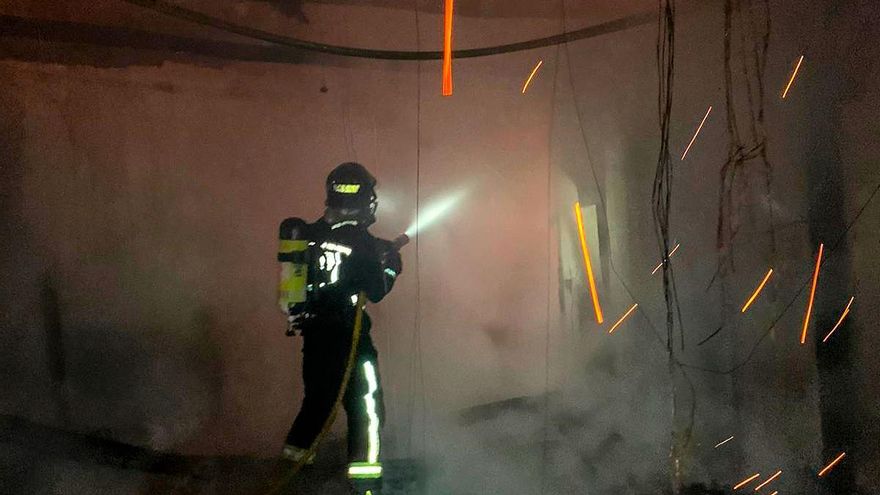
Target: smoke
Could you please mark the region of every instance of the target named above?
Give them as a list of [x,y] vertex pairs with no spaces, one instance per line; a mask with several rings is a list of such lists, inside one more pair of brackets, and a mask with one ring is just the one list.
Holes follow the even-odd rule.
[[[430,464],[437,467],[432,473],[429,493],[479,494],[489,485],[499,493],[524,494],[547,493],[657,493],[659,488],[668,486],[668,471],[670,430],[668,388],[661,380],[648,380],[633,373],[639,361],[619,355],[612,346],[600,345],[577,350],[583,364],[571,370],[568,379],[545,394],[515,398],[469,408],[436,421],[430,428]],[[655,375],[664,376],[665,368],[661,359],[649,359],[641,362],[640,374],[646,366],[655,368]]]

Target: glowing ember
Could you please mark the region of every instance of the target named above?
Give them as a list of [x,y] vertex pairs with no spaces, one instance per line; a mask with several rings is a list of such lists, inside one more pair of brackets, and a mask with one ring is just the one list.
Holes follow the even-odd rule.
[[714,448],[717,448],[734,439],[734,436],[730,436],[730,437],[723,441],[717,444]]
[[782,474],[782,470],[779,470],[779,471],[762,483],[755,488],[755,491],[758,491],[765,486],[777,478]]
[[782,98],[785,99],[793,83],[805,56],[801,55],[798,61],[789,81],[783,93]]
[[683,154],[681,160],[684,160],[694,142],[699,134],[709,115],[712,109],[712,106],[709,106],[708,110],[692,139]]
[[760,473],[757,473],[744,480],[735,486],[734,487],[733,489],[736,490],[748,484],[760,476]]
[[842,314],[837,322],[833,328],[824,338],[822,342],[826,342],[830,337],[837,329],[841,324],[850,311],[850,307],[854,299],[854,295],[850,300]]
[[754,292],[744,305],[741,311],[743,314],[747,310],[757,297],[762,290],[769,279],[773,272],[772,267],[765,276],[762,281]]
[[528,88],[528,87],[536,73],[543,63],[542,59],[534,68],[530,75],[526,81],[522,89],[522,94],[525,94]]
[[637,302],[615,323],[609,331],[608,333],[610,334],[614,332],[622,323],[638,306]]
[[847,453],[843,452],[840,455],[824,468],[819,472],[818,476],[821,477],[823,476],[837,464],[841,461],[846,454]]
[[445,0],[444,35],[443,61],[442,66],[442,96],[451,96],[453,92],[452,67],[452,38],[453,20],[454,0]]
[[664,263],[668,261],[675,253],[679,248],[680,247],[680,243],[679,243],[670,251],[671,252],[667,255],[665,260],[660,262],[656,268],[652,271],[652,275],[656,274],[658,270],[662,267]]
[[602,325],[604,319],[600,305],[594,278],[589,249],[586,241],[580,204],[577,201],[574,206],[579,236],[586,268],[587,276],[597,322]]
[[805,316],[802,332],[800,343],[805,345],[807,332],[813,306],[815,293],[819,272],[821,265],[821,261],[824,249],[824,244],[820,243],[819,250],[815,267],[810,295],[808,305]]

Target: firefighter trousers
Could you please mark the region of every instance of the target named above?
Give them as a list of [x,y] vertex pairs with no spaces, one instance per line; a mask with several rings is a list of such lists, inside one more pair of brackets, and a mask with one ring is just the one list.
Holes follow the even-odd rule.
[[[351,329],[349,325],[325,325],[317,324],[304,331],[303,364],[304,398],[301,408],[292,425],[285,443],[307,450],[321,431],[334,406],[346,368],[351,340]],[[365,317],[357,353],[342,404],[346,413],[348,430],[348,458],[350,463],[366,463],[377,464],[380,450],[380,435],[385,413],[376,352],[369,334],[369,320]]]

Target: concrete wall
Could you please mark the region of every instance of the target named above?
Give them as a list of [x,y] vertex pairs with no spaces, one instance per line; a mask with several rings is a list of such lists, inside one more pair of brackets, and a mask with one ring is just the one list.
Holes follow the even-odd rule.
[[[124,439],[188,451],[274,453],[296,409],[299,390],[297,340],[283,338],[284,319],[275,307],[277,223],[290,214],[314,219],[322,212],[324,175],[339,162],[356,158],[369,166],[380,179],[380,219],[373,232],[388,238],[405,229],[415,217],[417,108],[416,65],[380,63],[343,67],[331,59],[327,65],[296,66],[229,64],[221,68],[171,64],[113,69],[4,62],[4,117],[9,200],[4,213],[15,236],[6,238],[10,283],[4,334],[18,359],[11,359],[5,411],[52,421],[54,415],[49,389],[40,294],[42,285],[49,284],[58,295],[68,363],[68,389],[73,427],[105,430]],[[522,99],[518,89],[532,58],[523,56],[524,65],[509,69],[507,61],[463,61],[456,66],[460,96],[453,107],[439,97],[435,63],[423,65],[420,198],[424,206],[466,190],[459,209],[420,238],[421,351],[413,349],[417,273],[414,247],[405,253],[406,274],[392,296],[373,310],[389,396],[391,426],[419,413],[408,410],[409,394],[422,388],[410,371],[417,354],[423,355],[428,395],[442,389],[431,412],[439,417],[476,402],[535,393],[545,384],[529,351],[543,341],[546,317],[521,301],[547,298],[546,266],[520,260],[546,259],[547,242],[536,242],[523,225],[538,225],[546,239],[546,135],[531,130],[547,124],[548,97],[548,88],[534,87],[531,100]],[[478,106],[483,109],[465,124],[458,120],[462,110]],[[483,377],[467,387],[448,387],[474,376]],[[491,79],[483,76],[504,67],[509,74]],[[485,94],[505,95],[485,102]]]

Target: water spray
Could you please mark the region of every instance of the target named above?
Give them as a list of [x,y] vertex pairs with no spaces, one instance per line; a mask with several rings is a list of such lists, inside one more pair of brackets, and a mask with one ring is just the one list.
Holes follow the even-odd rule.
[[420,232],[427,227],[437,222],[441,219],[449,214],[454,207],[458,205],[467,193],[467,189],[463,188],[447,196],[443,197],[428,205],[415,221],[406,229],[404,235],[408,238]]
[[424,229],[424,228],[436,223],[441,219],[449,214],[465,195],[467,191],[466,189],[460,189],[459,191],[441,198],[429,205],[409,227],[392,241],[392,249],[399,250],[410,243],[412,237]]

